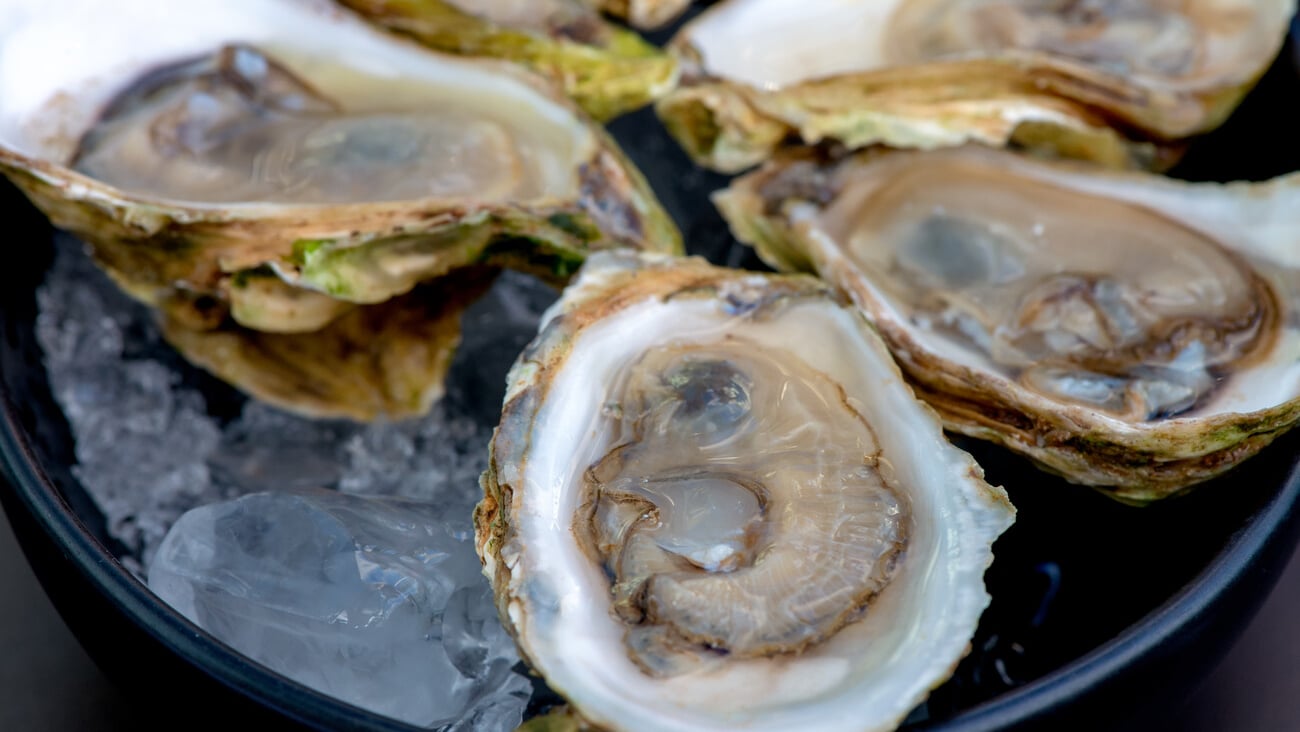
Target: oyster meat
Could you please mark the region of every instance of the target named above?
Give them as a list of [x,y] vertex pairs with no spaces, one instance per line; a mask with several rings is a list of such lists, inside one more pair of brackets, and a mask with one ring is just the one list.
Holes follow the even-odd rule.
[[[0,0],[0,167],[55,223],[89,243],[97,260],[125,290],[164,312],[173,332],[219,328],[229,338],[248,331],[314,335],[323,341],[311,348],[298,338],[294,350],[318,354],[323,374],[332,353],[349,353],[341,330],[326,327],[356,307],[381,304],[434,280],[454,287],[440,302],[463,304],[473,286],[460,287],[457,271],[470,266],[518,267],[562,284],[590,250],[617,245],[680,252],[680,236],[643,179],[607,136],[543,81],[505,62],[440,55],[371,27],[327,0],[206,0],[187,4],[185,13],[163,13],[149,1]],[[355,413],[350,405],[280,403],[313,414]],[[208,364],[248,349],[219,348],[197,359]],[[226,374],[252,372],[235,362],[212,370]],[[408,328],[378,341],[407,343]],[[198,337],[175,337],[176,344],[197,344]],[[419,393],[436,394],[440,386],[429,382]],[[428,363],[419,372],[432,375],[441,370]],[[287,379],[297,364],[285,361]]]
[[973,459],[945,441],[936,415],[914,398],[885,349],[860,316],[826,285],[807,276],[771,276],[712,267],[702,262],[605,251],[591,257],[512,370],[502,420],[495,435],[476,522],[479,548],[503,618],[528,662],[593,725],[609,729],[889,730],[952,673],[989,599],[982,583],[993,543],[1015,514],[1002,490],[987,485]]
[[677,77],[675,60],[634,33],[608,23],[580,0],[339,0],[343,4],[389,30],[407,35],[429,47],[458,54],[499,57],[518,62],[560,84],[590,115],[604,121],[648,104],[674,87]]
[[788,137],[811,143],[832,141],[855,149],[875,143],[928,149],[971,141],[994,145],[1012,143],[1118,166],[1160,167],[1169,164],[1181,139],[1213,129],[1227,116],[1279,52],[1296,5],[1294,0],[1049,0],[882,0],[878,2],[725,0],[689,23],[673,42],[683,66],[681,87],[658,105],[660,116],[696,161],[732,173],[761,162]]
[[1105,487],[1115,497],[1137,503],[1154,500],[1224,472],[1263,447],[1300,419],[1300,331],[1296,330],[1300,272],[1294,243],[1300,239],[1300,176],[1258,184],[1192,184],[1139,173],[1111,172],[1081,164],[1034,160],[1014,153],[972,146],[929,152],[872,150],[838,158],[807,150],[784,153],[715,198],[736,234],[778,269],[812,269],[847,292],[878,328],[917,389],[954,430],[1005,444],[1076,482]]

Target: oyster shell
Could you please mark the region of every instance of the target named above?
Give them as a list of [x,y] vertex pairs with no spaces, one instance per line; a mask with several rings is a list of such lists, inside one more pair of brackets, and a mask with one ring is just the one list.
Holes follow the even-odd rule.
[[551,0],[525,2],[508,0],[340,0],[345,5],[392,31],[405,34],[432,48],[460,54],[498,57],[518,62],[560,84],[591,116],[604,121],[641,107],[657,99],[676,85],[676,60],[634,34],[607,23],[580,0]]
[[[173,14],[146,0],[105,3],[89,0],[0,0],[0,170],[56,224],[89,243],[96,259],[126,292],[163,311],[175,332],[220,329],[206,340],[192,334],[172,338],[188,353],[252,393],[270,394],[241,363],[267,348],[251,331],[320,336],[293,339],[298,355],[335,353],[348,326],[330,327],[360,306],[377,306],[431,281],[450,282],[466,266],[515,267],[563,284],[590,250],[613,246],[680,252],[680,236],[644,180],[609,137],[547,83],[505,62],[442,55],[378,30],[326,0],[200,0]],[[305,399],[299,411],[351,413],[354,408],[339,400],[332,408],[306,397],[313,388],[342,400],[347,391],[319,383],[294,391]],[[364,379],[356,388],[385,393],[392,374],[339,368]],[[409,379],[437,377],[449,351],[412,370]],[[414,391],[423,396],[388,403],[423,404],[441,388],[431,381]],[[460,303],[466,292],[454,288],[442,302]],[[380,339],[400,351],[406,336]],[[454,323],[454,308],[436,322]],[[452,346],[457,339],[442,334],[437,341]],[[389,363],[410,361],[394,352]]]
[[993,145],[1014,143],[1115,166],[1162,167],[1178,140],[1213,129],[1223,121],[1279,52],[1296,5],[1294,0],[1189,0],[1185,2],[1093,0],[886,0],[879,2],[726,0],[689,23],[672,43],[682,60],[682,85],[657,106],[670,130],[698,163],[732,173],[760,162],[788,137],[810,143],[833,141],[855,149],[876,143],[929,149],[972,141]]
[[464,268],[451,277],[423,284],[411,291],[375,305],[350,307],[333,315],[317,329],[305,332],[264,332],[226,321],[212,327],[192,327],[173,314],[165,313],[161,321],[164,338],[187,359],[262,401],[311,417],[346,418],[364,422],[380,418],[397,419],[424,415],[443,394],[445,377],[461,339],[460,320],[463,311],[487,289],[495,272],[478,268]]
[[1080,164],[1034,160],[1009,152],[971,146],[930,152],[868,151],[836,159],[806,151],[783,154],[715,198],[738,237],[779,269],[813,269],[848,293],[875,324],[917,389],[955,431],[1005,444],[1076,482],[1103,487],[1113,496],[1134,503],[1151,501],[1220,474],[1261,449],[1300,419],[1300,335],[1296,326],[1300,273],[1295,244],[1300,238],[1300,175],[1260,184],[1190,184],[1147,174],[1110,172]]
[[605,251],[590,258],[510,373],[506,401],[475,519],[479,548],[503,618],[528,662],[592,724],[607,729],[670,730],[890,729],[950,674],[965,652],[987,599],[982,578],[995,540],[1015,515],[1002,489],[990,487],[971,458],[945,441],[934,413],[913,398],[885,349],[863,320],[822,282],[804,276],[768,276],[709,266],[699,259],[676,260]]
[[[161,14],[146,0],[124,0],[111,6],[84,0],[0,4],[0,167],[56,224],[91,242],[96,256],[132,293],[156,303],[175,288],[220,297],[229,274],[275,264],[278,271],[294,272],[302,261],[343,249],[377,254],[388,242],[416,251],[424,265],[394,289],[485,259],[565,279],[589,249],[617,244],[680,251],[676,230],[641,177],[606,136],[545,87],[506,64],[436,55],[369,28],[365,23],[321,0],[213,0],[187,5],[187,13]],[[145,73],[170,67],[179,86],[204,76],[171,65],[201,55],[197,63],[216,66],[208,76],[226,80],[221,95],[247,91],[237,104],[263,114],[267,108],[336,102],[364,122],[373,111],[377,129],[353,131],[365,141],[427,122],[439,128],[408,145],[449,152],[467,146],[494,155],[494,163],[466,173],[462,165],[446,180],[429,183],[426,194],[413,198],[400,189],[391,197],[343,177],[351,193],[269,203],[258,194],[242,195],[220,177],[230,172],[182,169],[179,161],[142,161],[143,171],[175,174],[140,192],[133,165],[121,173],[125,186],[115,186],[68,167],[110,101]],[[368,286],[351,287],[348,275],[336,271],[291,281],[356,303],[384,298]],[[304,165],[303,175],[318,172],[316,160],[300,157],[291,134],[282,153]],[[135,99],[162,94],[156,72],[135,88]],[[367,268],[411,268],[416,254],[399,263],[367,259]],[[455,103],[454,125],[438,125],[437,110]],[[360,163],[381,166],[397,146],[376,148],[377,159]],[[124,160],[133,150],[130,137],[113,146]],[[60,49],[60,66],[39,62],[52,49]],[[365,155],[369,150],[329,150],[330,156]],[[389,178],[395,184],[413,178],[406,167]],[[348,47],[352,67],[338,61],[338,47]],[[172,135],[191,133],[182,123],[163,132]],[[63,18],[80,17],[86,25],[69,26]],[[274,177],[265,182],[279,190],[288,188]],[[290,113],[290,133],[303,133]],[[393,118],[381,117],[403,98]]]

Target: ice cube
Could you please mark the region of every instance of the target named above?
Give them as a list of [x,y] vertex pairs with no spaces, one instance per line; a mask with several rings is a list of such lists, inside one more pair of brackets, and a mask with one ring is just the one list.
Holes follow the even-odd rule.
[[434,504],[315,490],[293,490],[256,494],[192,510],[178,520],[162,544],[149,571],[149,587],[176,609],[235,649],[286,676],[344,701],[413,724],[432,727],[473,720],[474,729],[510,730],[519,723],[533,687],[527,678],[511,670],[519,662],[512,643],[499,623],[468,532],[470,503],[457,497]]

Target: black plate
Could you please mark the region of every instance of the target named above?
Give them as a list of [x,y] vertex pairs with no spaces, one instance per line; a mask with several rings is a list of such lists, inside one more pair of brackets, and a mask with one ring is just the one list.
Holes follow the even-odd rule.
[[[1228,475],[1183,498],[1136,510],[1038,472],[1021,459],[992,446],[963,442],[985,466],[990,482],[1005,484],[1019,510],[1019,522],[996,544],[997,561],[986,577],[993,598],[968,656],[952,679],[909,719],[908,728],[967,732],[1024,727],[1070,728],[1156,711],[1217,661],[1266,595],[1300,535],[1297,518],[1300,478],[1293,473],[1300,434],[1296,432]],[[159,723],[203,728],[261,721],[340,730],[408,730],[413,728],[360,711],[294,684],[240,657],[158,601],[117,561],[121,548],[108,538],[103,517],[72,474],[72,439],[67,423],[52,398],[34,336],[35,291],[49,262],[52,231],[12,188],[0,186],[0,211],[12,256],[0,274],[0,391],[0,458],[10,480],[0,498],[27,555],[58,610],[109,676],[156,712]],[[1197,143],[1174,174],[1197,180],[1260,179],[1300,169],[1300,137],[1293,136],[1293,106],[1300,93],[1295,45],[1291,45],[1226,127]],[[729,266],[761,267],[748,251],[735,245],[706,196],[726,179],[693,169],[647,111],[615,122],[612,129],[650,179],[696,252]],[[502,379],[476,372],[484,420],[500,401]]]

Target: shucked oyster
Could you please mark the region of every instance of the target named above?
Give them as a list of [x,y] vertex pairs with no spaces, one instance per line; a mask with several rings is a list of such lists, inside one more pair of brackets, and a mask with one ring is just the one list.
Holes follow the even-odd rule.
[[632,32],[610,25],[580,0],[340,0],[343,4],[391,30],[402,33],[433,48],[461,54],[500,57],[521,63],[559,83],[583,108],[598,119],[608,119],[650,103],[676,84],[676,61]]
[[513,369],[476,520],[480,552],[503,618],[528,662],[590,722],[600,728],[650,730],[874,730],[891,728],[954,670],[988,601],[982,580],[993,540],[1011,523],[1014,513],[1003,492],[986,484],[972,459],[945,441],[934,413],[915,400],[883,346],[859,316],[824,284],[804,276],[768,276],[711,267],[699,260],[668,260],[607,252],[592,256]]
[[1300,177],[1263,184],[1187,184],[1145,174],[1110,173],[1078,164],[1035,161],[1010,152],[969,147],[923,153],[870,151],[834,160],[792,151],[735,183],[716,200],[736,233],[780,269],[813,269],[848,293],[876,325],[919,392],[955,430],[1008,445],[1076,482],[1103,486],[1122,500],[1145,503],[1221,473],[1258,451],[1300,419],[1300,254]]
[[1212,129],[1221,123],[1279,51],[1295,8],[1294,0],[884,0],[873,2],[759,0],[726,0],[691,22],[673,42],[684,63],[682,87],[658,106],[665,123],[699,163],[732,173],[760,162],[787,137],[814,143],[830,139],[856,149],[876,142],[901,147],[935,148],[973,141],[996,145],[1013,142],[1114,165],[1161,166],[1163,145]]
[[380,303],[469,265],[518,266],[562,283],[592,249],[620,245],[678,252],[678,233],[641,177],[606,135],[539,80],[504,63],[438,55],[376,30],[325,0],[202,0],[172,14],[145,0],[105,3],[88,0],[0,0],[0,169],[59,225],[89,242],[97,259],[129,293],[164,310],[172,321],[194,330],[221,326],[231,316],[244,327],[283,333],[318,333],[328,341],[308,350],[322,355],[346,350],[326,326],[356,306]]

